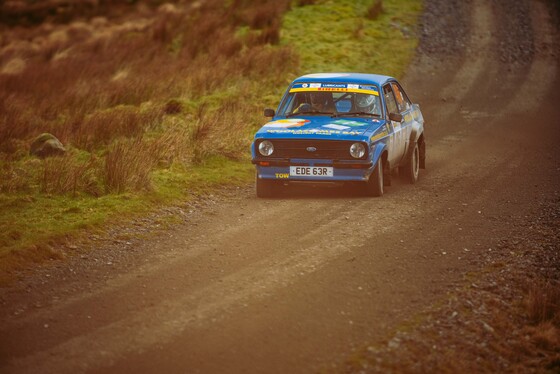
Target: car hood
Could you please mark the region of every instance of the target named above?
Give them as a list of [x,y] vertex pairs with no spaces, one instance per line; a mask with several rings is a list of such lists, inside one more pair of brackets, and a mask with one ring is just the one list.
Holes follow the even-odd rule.
[[256,133],[255,138],[267,138],[271,139],[278,138],[305,139],[313,138],[322,139],[345,140],[365,140],[381,126],[385,124],[385,120],[369,118],[343,117],[333,118],[329,116],[300,116],[302,117],[284,118],[277,118],[267,123]]

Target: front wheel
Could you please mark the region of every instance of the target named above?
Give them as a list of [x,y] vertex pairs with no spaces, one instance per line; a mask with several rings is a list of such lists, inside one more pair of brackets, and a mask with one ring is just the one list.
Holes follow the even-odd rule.
[[267,198],[272,197],[275,195],[276,191],[276,183],[274,180],[264,179],[258,178],[257,174],[256,181],[256,193],[257,197],[262,198]]
[[367,182],[366,181],[365,191],[367,196],[378,197],[382,196],[384,192],[384,180],[383,162],[380,156],[375,167]]
[[402,168],[402,173],[406,181],[407,181],[411,184],[418,182],[420,161],[419,148],[417,143],[415,143],[414,148],[409,157],[406,163]]

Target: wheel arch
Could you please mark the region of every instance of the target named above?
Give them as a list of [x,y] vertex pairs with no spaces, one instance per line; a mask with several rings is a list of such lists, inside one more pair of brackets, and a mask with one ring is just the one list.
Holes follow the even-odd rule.
[[374,165],[380,157],[382,157],[386,158],[382,161],[386,161],[388,156],[388,149],[385,143],[377,143],[373,145],[372,145],[370,149],[372,149],[371,160]]
[[382,161],[384,170],[391,170],[390,164],[388,158],[389,160],[389,150],[386,143],[382,142],[378,142],[369,146],[372,151],[371,154],[371,159],[372,165],[375,165],[380,157]]
[[408,145],[408,149],[406,151],[404,159],[405,160],[409,159],[411,154],[414,150],[415,145],[418,144],[419,150],[419,166],[421,169],[425,169],[425,140],[423,131],[419,132],[420,129],[413,128],[412,132],[411,132]]
[[386,149],[384,149],[380,157],[381,157],[384,169],[389,170],[390,170],[390,164],[388,158],[388,150]]

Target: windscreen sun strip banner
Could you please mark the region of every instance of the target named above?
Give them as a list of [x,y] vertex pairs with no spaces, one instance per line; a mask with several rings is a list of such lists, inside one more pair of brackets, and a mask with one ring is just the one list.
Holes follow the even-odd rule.
[[379,96],[379,93],[377,87],[373,85],[352,84],[348,83],[298,83],[293,85],[289,92],[291,93],[296,92],[315,92],[319,91],[330,92],[351,92],[356,93],[371,94]]

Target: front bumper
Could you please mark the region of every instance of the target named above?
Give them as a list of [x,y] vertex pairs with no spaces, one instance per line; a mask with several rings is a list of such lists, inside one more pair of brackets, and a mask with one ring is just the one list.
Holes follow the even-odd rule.
[[[370,160],[354,161],[346,161],[307,159],[293,159],[289,160],[281,159],[253,159],[252,163],[256,165],[257,173],[257,177],[263,179],[272,179],[286,182],[295,181],[324,182],[359,181],[367,181],[373,170],[373,164]],[[294,176],[290,175],[290,166],[305,166],[328,167],[333,167],[333,177],[321,176]]]

